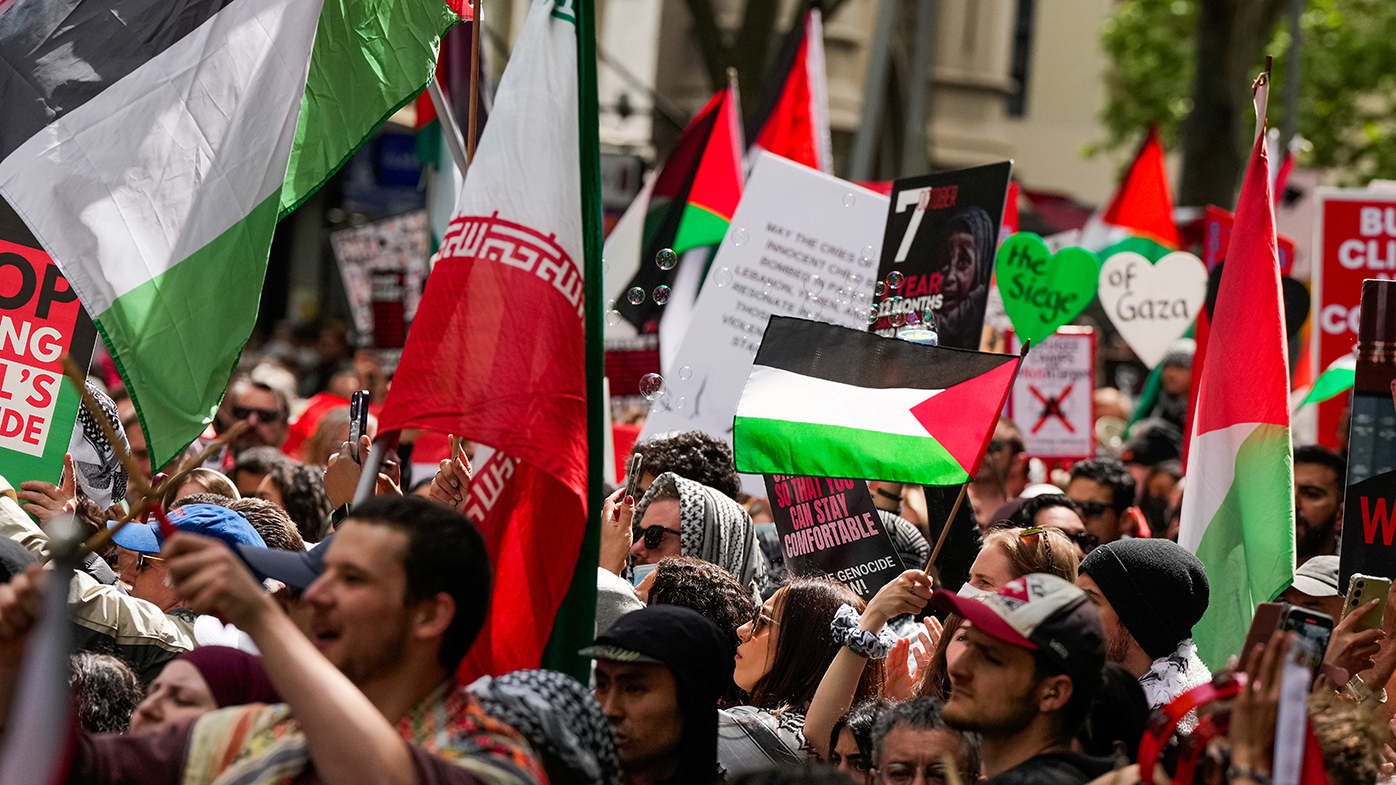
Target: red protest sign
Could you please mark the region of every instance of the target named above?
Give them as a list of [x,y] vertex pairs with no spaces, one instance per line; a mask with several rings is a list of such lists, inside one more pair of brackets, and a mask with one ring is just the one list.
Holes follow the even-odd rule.
[[[1396,194],[1357,189],[1321,189],[1317,190],[1317,231],[1315,236],[1311,307],[1315,323],[1311,333],[1311,351],[1312,371],[1315,378],[1335,360],[1350,353],[1357,339],[1362,281],[1366,279],[1396,279]],[[1337,427],[1348,397],[1340,396],[1319,404],[1317,432],[1319,443],[1330,448],[1337,448]]]

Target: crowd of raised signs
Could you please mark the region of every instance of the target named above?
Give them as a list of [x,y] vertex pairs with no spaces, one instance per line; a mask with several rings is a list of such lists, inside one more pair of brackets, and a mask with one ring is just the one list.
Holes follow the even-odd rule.
[[[1374,593],[1344,616],[1337,553],[1345,469],[1344,453],[1303,445],[1294,451],[1297,575],[1282,599],[1335,622],[1307,696],[1286,690],[1296,632],[1263,633],[1229,663],[1203,664],[1191,637],[1209,602],[1208,576],[1197,558],[1175,542],[1185,482],[1179,459],[1192,350],[1183,341],[1165,358],[1160,396],[1123,443],[1053,472],[1026,455],[1019,426],[1001,419],[968,496],[979,531],[925,570],[944,515],[927,489],[873,482],[869,490],[905,571],[866,600],[833,577],[787,571],[767,500],[745,495],[726,443],[697,432],[637,443],[642,469],[604,502],[595,628],[590,683],[547,669],[519,671],[459,684],[456,670],[483,626],[490,589],[486,544],[463,512],[471,445],[458,455],[424,436],[387,457],[373,499],[350,507],[371,431],[351,445],[348,398],[362,388],[378,407],[390,381],[369,355],[352,356],[333,326],[320,336],[278,336],[249,355],[218,412],[220,431],[240,420],[249,426],[163,499],[178,534],[167,538],[156,521],[128,524],[75,569],[67,604],[75,639],[70,671],[77,719],[67,745],[67,781],[127,783],[675,783],[1061,783],[1162,781],[1373,783],[1390,776],[1395,759],[1386,691],[1396,669],[1396,610]],[[139,483],[84,409],[73,441],[86,444],[57,485],[20,476],[0,479],[0,715],[12,730],[23,646],[43,619],[39,600],[52,578],[50,528],[72,512],[85,536],[102,530]],[[143,473],[151,471],[138,416],[116,379],[98,374],[88,384]],[[1095,391],[1097,417],[1131,418],[1127,397],[1109,388]],[[1291,747],[1305,747],[1310,759],[1300,767]]]

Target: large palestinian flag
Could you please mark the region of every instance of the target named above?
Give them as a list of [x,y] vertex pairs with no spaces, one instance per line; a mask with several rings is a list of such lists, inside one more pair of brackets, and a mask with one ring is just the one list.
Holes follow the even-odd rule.
[[887,480],[938,486],[966,483],[976,475],[1019,363],[1019,357],[916,344],[820,322],[777,316],[771,318],[736,413],[733,436],[736,467],[740,472]]
[[387,0],[322,0],[290,0],[184,0],[165,4],[133,0],[13,0],[0,18],[0,194],[7,201],[58,265],[101,332],[134,401],[155,467],[162,466],[181,452],[209,423],[256,318],[274,225],[338,169],[384,119],[422,88],[434,65],[438,36],[458,19],[446,3]]

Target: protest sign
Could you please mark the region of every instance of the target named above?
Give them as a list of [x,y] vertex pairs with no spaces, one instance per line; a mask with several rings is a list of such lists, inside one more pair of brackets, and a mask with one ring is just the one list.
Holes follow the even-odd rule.
[[[1234,219],[1234,213],[1212,205],[1207,205],[1204,220],[1203,261],[1207,270],[1211,271],[1224,260]],[[1288,276],[1292,269],[1295,257],[1295,243],[1291,238],[1277,234],[1277,253],[1282,276]]]
[[[1360,324],[1359,307],[1363,279],[1396,277],[1396,193],[1374,191],[1321,188],[1316,191],[1317,218],[1311,292],[1311,313],[1316,321],[1311,333],[1310,359],[1314,379],[1333,362],[1352,351]],[[1318,404],[1317,435],[1319,443],[1331,449],[1337,448],[1338,424],[1347,402],[1345,395]]]
[[1006,311],[1016,332],[1024,339],[1036,343],[1053,334],[1057,328],[1069,322],[1087,306],[1094,297],[1100,272],[1100,265],[1094,254],[1082,248],[1068,247],[1051,254],[1042,238],[1032,233],[1020,232],[1008,238],[999,249],[996,264],[997,280]]
[[929,311],[941,346],[979,349],[1001,221],[1013,162],[1007,161],[986,166],[895,180],[886,217],[878,279],[883,285],[875,300],[876,316],[870,327],[880,335],[894,336],[912,313],[918,321]]
[[1367,280],[1362,283],[1360,303],[1362,317],[1359,325],[1344,507],[1339,590],[1344,590],[1353,572],[1396,579],[1396,545],[1392,544],[1396,528],[1396,425],[1396,357],[1387,349],[1396,338],[1396,280]]
[[[865,481],[780,475],[764,475],[767,496],[784,553],[786,566],[796,575],[821,574],[835,578],[869,601],[882,586],[894,579],[905,569],[876,509]],[[909,565],[920,569],[925,565]]]
[[22,224],[0,219],[0,238],[0,259],[0,471],[16,486],[20,480],[41,479],[58,483],[79,407],[79,395],[65,379],[60,358],[67,352],[81,369],[88,367],[97,334],[66,279]]
[[1191,253],[1175,251],[1153,263],[1136,252],[1120,252],[1109,257],[1101,267],[1098,292],[1103,309],[1129,346],[1146,366],[1153,368],[1163,359],[1169,348],[1190,326],[1206,300],[1208,281],[1207,272],[1201,261]]
[[427,211],[419,210],[395,217],[331,233],[331,243],[350,304],[355,328],[363,335],[372,335],[377,348],[399,348],[403,346],[407,327],[414,315],[422,294],[430,248],[430,227]]
[[[762,154],[754,167],[728,231],[715,256],[694,306],[691,323],[649,412],[641,438],[696,429],[730,441],[734,414],[767,322],[772,314],[798,316],[865,330],[876,268],[874,248],[880,244],[887,197],[771,154]],[[745,480],[750,493],[762,494],[759,476]],[[635,392],[613,384],[613,395],[631,395]]]
[[[1026,455],[1047,460],[1078,460],[1094,457],[1094,388],[1096,337],[1093,327],[1067,326],[1032,347],[1020,366],[1008,401],[1008,415],[1022,430]],[[1011,344],[1012,353],[1021,353],[1022,339],[1014,335]]]

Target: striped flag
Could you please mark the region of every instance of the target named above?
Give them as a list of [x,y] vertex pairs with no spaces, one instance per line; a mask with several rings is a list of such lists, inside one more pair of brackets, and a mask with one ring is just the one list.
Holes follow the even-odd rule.
[[1082,246],[1099,254],[1102,260],[1120,251],[1135,251],[1153,262],[1179,247],[1179,237],[1172,213],[1173,208],[1167,175],[1165,155],[1156,127],[1151,127],[1135,158],[1113,197],[1102,213],[1092,216],[1083,230]]
[[815,321],[772,316],[736,411],[733,436],[736,467],[740,472],[886,480],[938,486],[967,483],[977,472],[1020,361],[1016,356],[921,345]]
[[1294,501],[1285,320],[1267,156],[1261,134],[1254,148],[1243,185],[1212,321],[1206,337],[1206,359],[1199,382],[1189,448],[1188,485],[1183,502],[1179,543],[1195,553],[1205,566],[1210,585],[1210,607],[1193,631],[1201,659],[1215,670],[1240,649],[1257,603],[1270,601],[1292,583],[1295,568]]
[[210,422],[257,314],[275,221],[304,200],[350,157],[378,124],[422,88],[434,62],[437,37],[457,19],[445,2],[404,3],[393,0],[325,0],[287,0],[193,0],[164,4],[125,0],[16,0],[0,18],[0,100],[7,109],[0,121],[0,192],[60,267],[96,323],[136,404],[154,465],[162,466],[181,452]]
[[718,244],[725,234],[733,213],[741,197],[743,182],[741,159],[743,147],[739,120],[740,106],[735,86],[729,86],[713,97],[700,115],[715,105],[716,116],[712,131],[699,161],[673,245],[673,250],[678,253],[701,246]]

